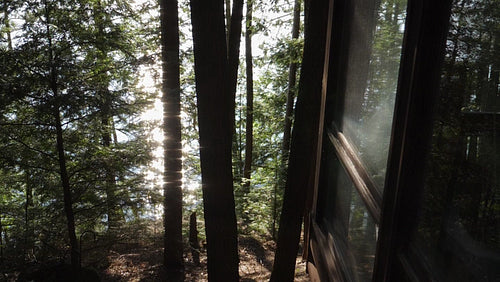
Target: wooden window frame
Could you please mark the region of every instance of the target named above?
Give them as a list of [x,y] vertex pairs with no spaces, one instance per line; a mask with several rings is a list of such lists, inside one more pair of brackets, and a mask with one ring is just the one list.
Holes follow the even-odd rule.
[[[324,119],[323,142],[329,142],[334,146],[337,156],[379,229],[372,281],[417,281],[432,277],[432,273],[425,267],[414,248],[409,244],[415,231],[422,196],[425,158],[428,152],[432,130],[432,112],[439,89],[440,68],[444,57],[444,52],[452,1],[408,0],[407,12],[398,81],[385,183],[383,193],[376,187],[351,143],[334,125],[333,121],[343,115],[342,103],[334,102],[345,98],[333,96],[337,93],[345,93],[346,69],[349,41],[349,9],[351,4],[349,0],[330,0],[329,27],[330,33],[327,35],[325,69],[323,88],[325,115]],[[322,281],[347,281],[346,277],[343,273],[344,266],[330,234],[323,232],[316,222],[316,215],[318,187],[322,177],[328,177],[318,173],[315,188],[311,191],[313,200],[306,215],[307,221],[305,241],[309,256]]]

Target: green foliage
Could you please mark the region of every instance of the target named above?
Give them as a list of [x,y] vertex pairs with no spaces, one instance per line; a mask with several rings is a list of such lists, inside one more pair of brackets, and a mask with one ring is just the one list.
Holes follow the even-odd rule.
[[[293,3],[281,3],[279,11],[275,10],[273,4],[257,1],[254,5],[255,11],[253,37],[259,46],[253,59],[254,66],[254,94],[253,129],[254,137],[253,158],[251,179],[243,179],[235,173],[235,198],[237,215],[239,219],[239,230],[243,233],[255,233],[261,236],[273,236],[273,228],[277,227],[283,191],[279,186],[278,180],[282,175],[281,161],[282,157],[281,147],[283,135],[288,84],[288,69],[291,62],[300,64],[302,55],[303,39],[291,40],[291,30],[293,14]],[[236,172],[242,171],[242,158],[245,146],[245,127],[246,107],[244,103],[245,89],[245,75],[244,68],[241,64],[238,79],[238,88],[236,96],[235,142],[233,158],[233,163]],[[244,181],[250,181],[250,193],[244,191],[243,186]],[[250,218],[248,223],[241,221],[242,218]],[[258,39],[265,37],[265,42]]]
[[[0,15],[0,34],[0,140],[2,173],[0,177],[5,188],[0,189],[0,209],[4,235],[8,240],[4,244],[9,255],[17,254],[19,259],[25,259],[31,248],[38,259],[64,255],[67,245],[67,235],[55,141],[54,110],[59,104],[63,127],[63,135],[78,235],[85,230],[108,231],[109,199],[113,199],[116,213],[124,227],[142,218],[154,219],[162,199],[158,188],[145,175],[152,158],[151,151],[157,145],[148,139],[148,132],[155,126],[137,118],[151,104],[153,94],[138,87],[141,72],[145,69],[151,70],[154,80],[159,81],[159,26],[157,1],[147,1],[139,5],[121,0],[5,1],[7,14]],[[304,40],[290,40],[293,3],[256,1],[254,5],[254,41],[259,44],[254,60],[254,149],[250,192],[244,195],[241,190],[241,176],[245,129],[244,68],[240,67],[239,83],[236,100],[235,141],[234,151],[236,207],[239,217],[245,212],[251,219],[240,231],[267,236],[273,234],[273,225],[277,226],[282,192],[276,183],[280,176],[281,146],[288,79],[289,63],[300,63]],[[188,1],[180,1],[182,137],[183,141],[184,223],[187,224],[190,212],[197,211],[200,237],[204,240],[197,114]],[[50,72],[55,69],[59,97],[52,92]],[[33,192],[26,213],[28,186]],[[32,230],[28,238],[25,230]],[[263,36],[268,36],[269,40],[262,41]],[[108,175],[114,176],[111,184]],[[108,136],[111,142],[104,142]]]
[[[67,169],[69,173],[73,205],[78,233],[88,230],[105,231],[111,210],[105,205],[113,198],[115,211],[126,222],[145,214],[146,201],[153,192],[148,189],[145,173],[150,162],[153,143],[147,137],[148,124],[138,118],[151,103],[152,94],[139,90],[136,73],[151,54],[151,38],[141,33],[145,30],[141,14],[136,13],[128,1],[26,1],[24,5],[11,6],[10,12],[18,18],[17,24],[9,29],[0,24],[4,33],[11,30],[12,48],[4,41],[0,41],[0,59],[10,67],[0,69],[1,87],[0,145],[5,153],[0,158],[3,168],[2,179],[17,179],[15,184],[9,184],[1,195],[2,223],[8,225],[3,235],[12,239],[6,243],[7,247],[17,248],[18,242],[25,242],[21,252],[8,252],[21,258],[31,252],[39,259],[47,256],[62,255],[66,246],[67,233],[57,159],[54,111],[59,111],[62,121]],[[33,233],[29,239],[24,239],[23,232],[29,229]],[[28,203],[27,190],[32,191],[32,200]],[[11,209],[12,205],[27,208]],[[146,7],[141,7],[140,13],[146,12]],[[2,215],[9,209],[9,216]],[[111,183],[113,190],[107,189]],[[113,176],[110,183],[110,171]]]

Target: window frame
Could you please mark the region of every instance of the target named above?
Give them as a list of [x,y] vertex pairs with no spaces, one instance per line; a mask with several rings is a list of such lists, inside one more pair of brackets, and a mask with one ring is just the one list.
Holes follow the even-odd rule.
[[[432,277],[415,250],[409,243],[417,223],[417,216],[423,191],[424,156],[428,153],[432,129],[432,109],[439,91],[439,82],[441,66],[444,56],[445,46],[452,1],[408,0],[400,65],[385,182],[383,193],[378,190],[349,140],[335,126],[333,121],[343,115],[343,102],[346,84],[347,56],[349,52],[349,37],[352,2],[348,0],[330,0],[329,25],[326,44],[325,69],[322,91],[325,111],[322,143],[329,142],[334,147],[337,156],[379,229],[372,280],[377,281],[418,281],[422,279]],[[322,281],[347,281],[345,266],[332,238],[318,226],[316,215],[318,196],[318,187],[328,175],[320,174],[318,169],[316,184],[312,193],[312,201],[306,212],[306,234],[305,238],[306,256],[310,253],[309,259]],[[341,97],[335,96],[339,92]]]

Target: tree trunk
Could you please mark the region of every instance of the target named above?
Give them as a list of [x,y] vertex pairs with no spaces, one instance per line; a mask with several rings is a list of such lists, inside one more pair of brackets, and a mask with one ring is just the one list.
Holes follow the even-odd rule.
[[[295,62],[295,58],[290,57],[291,61],[289,65],[288,83],[285,118],[283,138],[281,152],[281,163],[277,171],[277,184],[275,188],[275,193],[274,197],[276,198],[278,192],[282,194],[286,183],[286,171],[289,159],[291,133],[293,121],[293,114],[296,92],[297,63]],[[301,0],[295,0],[294,7],[294,12],[292,30],[292,40],[298,39],[300,28],[300,22]],[[279,209],[276,199],[273,206],[273,229],[272,231],[273,237],[276,241],[276,235],[275,224],[277,220],[278,210]]]
[[0,213],[0,265],[2,265],[4,261],[4,256],[3,249],[4,251],[3,232],[2,215]]
[[178,13],[178,5],[177,0],[160,0],[161,14],[162,69],[163,73],[162,90],[163,94],[164,116],[163,115],[164,127],[164,225],[165,230],[164,239],[164,263],[171,278],[176,280],[182,278],[171,276],[177,273],[183,273],[182,219],[182,156],[181,133],[180,110],[180,80],[179,57],[179,36]]
[[59,172],[63,193],[64,209],[67,221],[68,234],[70,245],[71,264],[74,269],[80,269],[80,257],[77,237],[76,236],[74,214],[72,206],[72,199],[70,181],[67,169],[63,133],[60,110],[60,100],[57,83],[57,69],[54,59],[52,43],[52,36],[50,32],[51,23],[50,22],[51,15],[49,5],[45,2],[46,20],[47,18],[46,30],[49,47],[49,68],[50,66],[49,81],[50,87],[52,91],[54,100],[53,111],[56,133],[56,150],[58,154]]
[[228,77],[227,81],[230,93],[232,96],[233,122],[234,124],[235,97],[236,90],[237,84],[237,76],[239,63],[240,41],[242,25],[243,4],[243,0],[233,0],[232,13],[230,19],[230,25],[228,29],[229,30],[227,55],[229,68],[228,69]]
[[200,247],[198,239],[197,220],[196,216],[196,212],[193,212],[190,216],[189,243],[190,245],[193,262],[196,266],[200,266],[200,260],[199,256],[200,252]]
[[249,192],[250,185],[251,171],[253,148],[253,67],[251,39],[252,37],[252,6],[253,0],[247,1],[246,22],[245,45],[246,69],[246,105],[245,150],[245,160],[243,174],[244,179],[243,190],[246,194]]
[[304,55],[299,86],[299,94],[297,99],[295,125],[292,134],[291,149],[286,186],[278,236],[277,247],[271,281],[293,281],[295,265],[298,249],[307,191],[313,187],[318,143],[318,133],[320,121],[322,82],[324,64],[326,35],[326,27],[329,1],[306,1],[305,38]]
[[[118,228],[120,219],[120,215],[118,202],[116,196],[116,177],[111,158],[109,155],[106,160],[104,165],[105,175],[105,187],[106,199],[107,211],[108,231],[112,232]],[[103,146],[109,149],[111,146],[111,131],[110,118],[107,114],[103,114],[107,116],[102,118],[103,134]]]
[[5,1],[3,5],[3,7],[4,17],[3,22],[5,26],[7,39],[7,46],[9,51],[12,51],[13,47],[12,44],[11,29],[10,31],[11,25],[10,27],[9,12],[8,5],[9,1]]
[[228,45],[228,50],[229,48],[229,36],[230,32],[231,14],[231,0],[225,0],[225,11],[226,29],[226,42]]
[[[237,80],[237,76],[239,63],[240,41],[242,25],[243,4],[243,0],[233,0],[232,14],[229,14],[229,0],[226,0],[226,20],[229,25],[225,28],[228,30],[227,37],[228,54],[229,74],[229,78],[227,81],[232,97],[232,106],[234,112],[235,106]],[[233,149],[232,149],[234,165],[234,177],[236,177],[236,181],[240,181],[243,174],[243,163],[241,155],[241,138],[237,138],[235,125],[233,124]],[[233,118],[233,122],[234,124],[234,116]]]
[[[294,103],[295,99],[296,87],[297,65],[293,57],[289,65],[288,84],[286,107],[285,120],[283,140],[282,147],[282,167],[285,169],[288,162],[290,146],[290,140],[292,124],[293,116]],[[301,0],[295,0],[294,7],[294,13],[292,31],[292,40],[298,39],[299,33],[300,24],[300,20]]]
[[72,202],[71,189],[66,164],[66,159],[64,149],[63,132],[61,122],[59,105],[54,112],[55,123],[56,131],[56,146],[58,154],[58,159],[60,171],[60,177],[63,190],[64,208],[67,220],[67,224],[68,232],[70,243],[71,264],[74,269],[80,269],[80,257],[77,238],[76,236],[74,214],[72,206]]
[[238,257],[236,220],[233,187],[231,146],[234,121],[234,97],[229,88],[229,73],[224,20],[224,0],[191,0],[191,10],[195,65],[195,77],[197,93],[200,140],[200,148],[204,210],[207,242],[208,270],[209,281],[238,281]]
[[[108,231],[112,232],[118,228],[120,219],[118,202],[116,198],[116,175],[113,166],[112,156],[108,155],[104,160],[104,169],[105,177],[104,181],[106,197]],[[110,104],[108,96],[111,94],[105,89],[101,89],[98,94],[104,99],[104,103],[101,106],[101,114],[102,138],[103,146],[111,152],[110,148],[112,143],[112,122],[110,121],[112,118],[109,113],[110,111]]]
[[33,248],[34,232],[32,223],[33,217],[32,211],[33,203],[33,188],[31,184],[29,172],[25,171],[26,182],[25,197],[26,195],[25,208],[25,255],[28,255],[31,248]]
[[[116,198],[116,174],[113,167],[113,162],[111,156],[107,156],[104,160],[104,184],[106,196],[107,215],[108,231],[113,232],[119,225],[120,218],[118,202]],[[108,90],[109,84],[109,79],[107,78],[97,85],[97,96],[103,101],[100,106],[102,133],[102,141],[104,147],[110,149],[112,142],[113,124],[111,110],[110,91]],[[97,1],[93,10],[95,22],[95,26],[97,29],[97,43],[96,45],[99,51],[97,58],[97,65],[105,64],[108,59],[106,40],[105,27],[106,16],[100,0]],[[107,151],[111,154],[111,149]]]

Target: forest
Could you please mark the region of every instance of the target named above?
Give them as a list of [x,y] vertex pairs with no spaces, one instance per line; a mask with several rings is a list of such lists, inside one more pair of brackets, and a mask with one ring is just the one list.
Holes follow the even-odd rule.
[[[431,278],[477,281],[476,277],[494,277],[499,259],[497,118],[499,109],[499,2],[483,0],[457,0],[439,4],[439,28],[426,34],[423,20],[433,15],[428,1],[382,0],[376,1],[246,0],[1,0],[0,13],[0,281],[314,281],[305,270],[308,263],[324,264],[327,272],[346,272],[345,281],[380,281],[379,271],[392,263],[383,256],[401,258],[415,251]],[[398,209],[408,211],[402,223],[396,221]],[[413,112],[413,102],[425,110]],[[427,86],[418,79],[432,77]]]
[[304,8],[302,1],[244,1],[110,0],[7,0],[0,3],[0,148],[0,281],[201,281],[268,280],[271,272],[285,185],[294,107],[303,50]]

